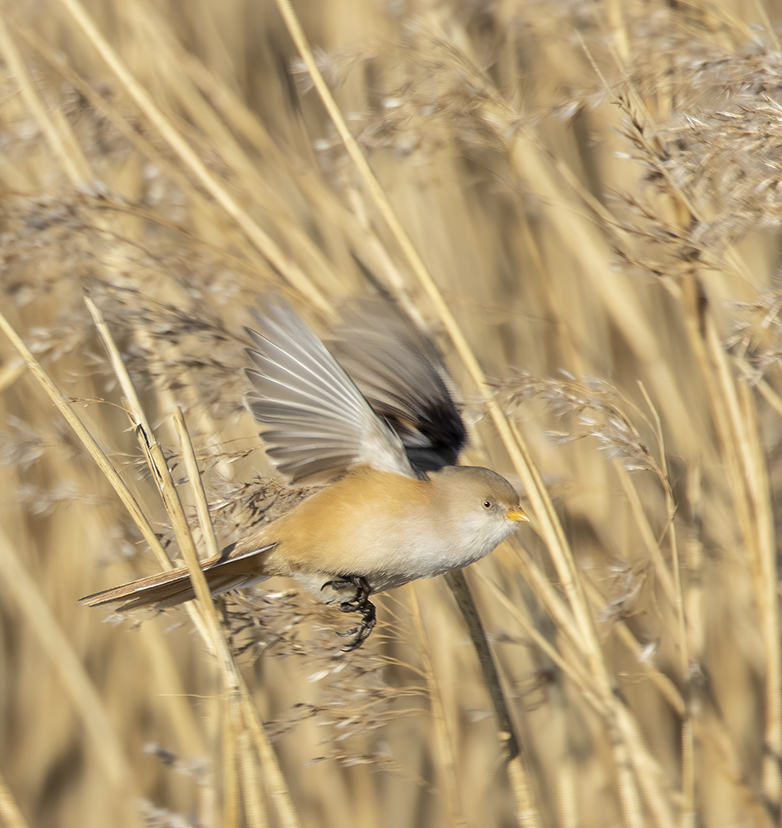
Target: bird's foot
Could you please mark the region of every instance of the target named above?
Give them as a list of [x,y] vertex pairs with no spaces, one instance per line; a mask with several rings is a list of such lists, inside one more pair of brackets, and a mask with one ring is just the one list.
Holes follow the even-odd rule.
[[359,626],[338,635],[345,636],[355,635],[354,640],[347,646],[343,648],[343,652],[350,652],[361,646],[371,633],[376,624],[376,608],[369,598],[371,590],[365,578],[358,576],[341,576],[340,578],[328,582],[323,585],[322,589],[331,586],[335,591],[351,586],[356,587],[356,593],[353,599],[340,603],[339,610],[344,613],[361,612],[361,622]]

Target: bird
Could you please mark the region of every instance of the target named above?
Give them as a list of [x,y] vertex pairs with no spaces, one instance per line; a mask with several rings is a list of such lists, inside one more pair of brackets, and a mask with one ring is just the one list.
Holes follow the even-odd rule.
[[[244,402],[260,427],[268,458],[289,482],[323,481],[309,496],[279,518],[200,563],[212,595],[247,588],[274,576],[292,577],[326,601],[338,601],[341,612],[360,614],[360,624],[346,633],[355,637],[343,650],[348,652],[362,645],[376,624],[376,609],[369,596],[424,578],[434,577],[469,565],[489,554],[528,518],[511,483],[489,468],[455,465],[466,442],[466,429],[451,395],[451,382],[433,345],[396,314],[357,309],[352,327],[332,344],[331,352],[281,296],[265,299],[262,312],[255,311],[256,328],[244,328],[253,346],[246,349],[249,366],[244,370],[251,389]],[[83,597],[79,602],[90,607],[116,603],[120,612],[149,606],[162,610],[196,597],[186,566]]]

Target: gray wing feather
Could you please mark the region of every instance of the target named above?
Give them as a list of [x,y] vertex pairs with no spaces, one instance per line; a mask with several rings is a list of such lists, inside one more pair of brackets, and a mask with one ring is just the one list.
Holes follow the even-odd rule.
[[317,475],[338,474],[353,466],[365,464],[379,470],[414,476],[401,441],[387,424],[377,416],[356,386],[318,338],[282,299],[266,303],[263,314],[255,314],[260,331],[246,329],[254,347],[247,352],[255,368],[245,370],[253,389],[245,402],[258,423],[267,429],[261,433],[268,446],[267,453],[282,473],[294,481]]
[[329,344],[335,356],[357,385],[374,410],[390,424],[402,440],[412,466],[420,473],[455,464],[466,442],[467,432],[454,400],[453,384],[439,354],[432,343],[389,303],[375,300],[355,303],[345,316],[345,323]]

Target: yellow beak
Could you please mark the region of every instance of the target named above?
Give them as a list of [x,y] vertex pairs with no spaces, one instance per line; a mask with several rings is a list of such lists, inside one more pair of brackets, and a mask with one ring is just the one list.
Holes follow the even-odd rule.
[[529,516],[519,507],[519,508],[510,509],[506,514],[506,518],[512,521],[517,522],[529,522],[530,520]]

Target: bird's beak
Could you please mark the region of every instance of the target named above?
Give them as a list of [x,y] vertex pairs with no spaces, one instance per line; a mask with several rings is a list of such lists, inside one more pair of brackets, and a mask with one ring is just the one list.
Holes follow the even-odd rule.
[[529,522],[530,520],[529,516],[520,508],[516,508],[508,510],[506,514],[506,518],[512,521],[517,522]]

